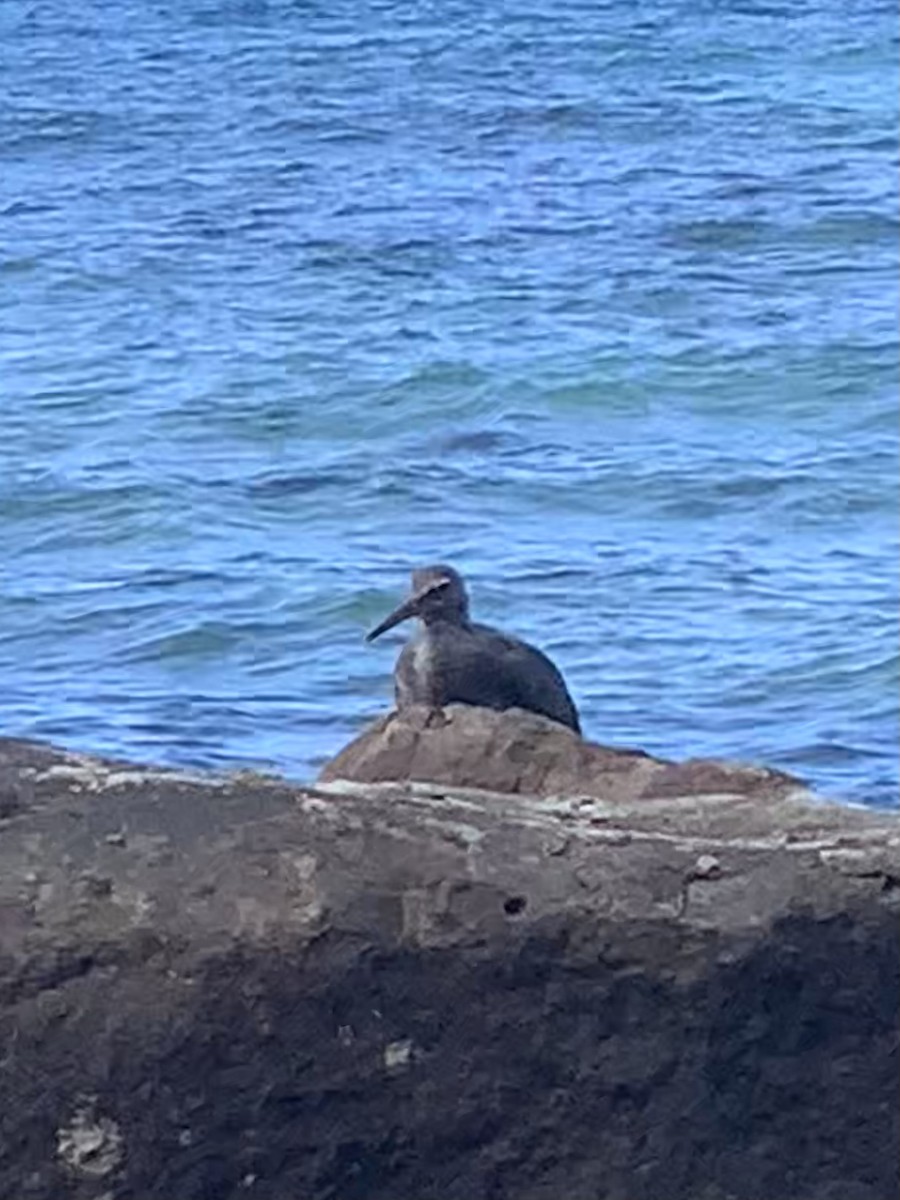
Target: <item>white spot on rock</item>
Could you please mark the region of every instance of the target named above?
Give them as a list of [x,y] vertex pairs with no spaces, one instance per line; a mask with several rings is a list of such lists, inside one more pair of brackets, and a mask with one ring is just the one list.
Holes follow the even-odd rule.
[[722,873],[722,868],[719,859],[710,854],[703,854],[696,861],[693,872],[694,879],[714,879],[719,877]]
[[408,1068],[412,1061],[413,1055],[413,1042],[409,1039],[403,1039],[386,1044],[383,1054],[385,1068],[390,1071],[396,1071]]
[[108,1117],[97,1115],[95,1098],[84,1098],[76,1109],[70,1122],[56,1131],[57,1155],[71,1171],[86,1178],[101,1179],[112,1173],[121,1163],[124,1153],[124,1140],[116,1121]]

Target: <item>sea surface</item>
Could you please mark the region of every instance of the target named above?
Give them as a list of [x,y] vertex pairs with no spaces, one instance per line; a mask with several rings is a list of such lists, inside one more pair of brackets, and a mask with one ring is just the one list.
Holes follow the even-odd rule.
[[898,20],[894,0],[561,0],[402,2],[247,0],[2,0],[0,41],[0,731],[140,760],[228,769],[252,765],[304,779],[390,701],[392,665],[405,630],[365,647],[362,636],[404,594],[411,565],[449,560],[469,578],[476,616],[539,643],[562,667],[592,738],[672,756],[719,755],[774,764],[800,774],[826,795],[882,806],[898,803]]

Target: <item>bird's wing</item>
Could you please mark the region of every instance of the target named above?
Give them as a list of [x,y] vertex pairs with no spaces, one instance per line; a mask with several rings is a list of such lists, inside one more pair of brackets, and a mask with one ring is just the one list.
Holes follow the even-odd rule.
[[519,707],[541,713],[580,733],[579,717],[562,675],[553,662],[541,651],[528,643],[508,636],[496,630],[490,629],[495,645],[502,648],[503,654],[498,660],[495,684],[503,693],[506,703],[511,707]]

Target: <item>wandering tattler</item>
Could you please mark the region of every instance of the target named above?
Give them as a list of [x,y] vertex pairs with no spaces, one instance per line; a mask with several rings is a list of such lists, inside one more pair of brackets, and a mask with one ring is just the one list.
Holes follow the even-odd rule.
[[395,694],[398,709],[419,703],[434,708],[457,702],[500,710],[516,707],[542,714],[580,733],[578,714],[559,670],[540,650],[518,639],[470,621],[468,598],[463,579],[452,567],[440,564],[412,571],[412,594],[366,636],[368,642],[412,616],[422,621],[422,628],[402,651],[395,667]]

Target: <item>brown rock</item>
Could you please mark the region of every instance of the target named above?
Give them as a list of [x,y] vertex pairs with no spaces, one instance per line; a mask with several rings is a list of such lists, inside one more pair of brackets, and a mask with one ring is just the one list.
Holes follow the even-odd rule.
[[691,760],[679,764],[657,759],[637,750],[608,748],[583,739],[557,723],[521,710],[498,711],[454,704],[438,711],[413,706],[378,719],[324,767],[319,778],[323,781],[342,779],[365,783],[414,780],[500,792],[594,797],[615,802],[627,802],[640,798],[723,793],[765,797],[802,787],[801,781],[776,771],[708,760]]

